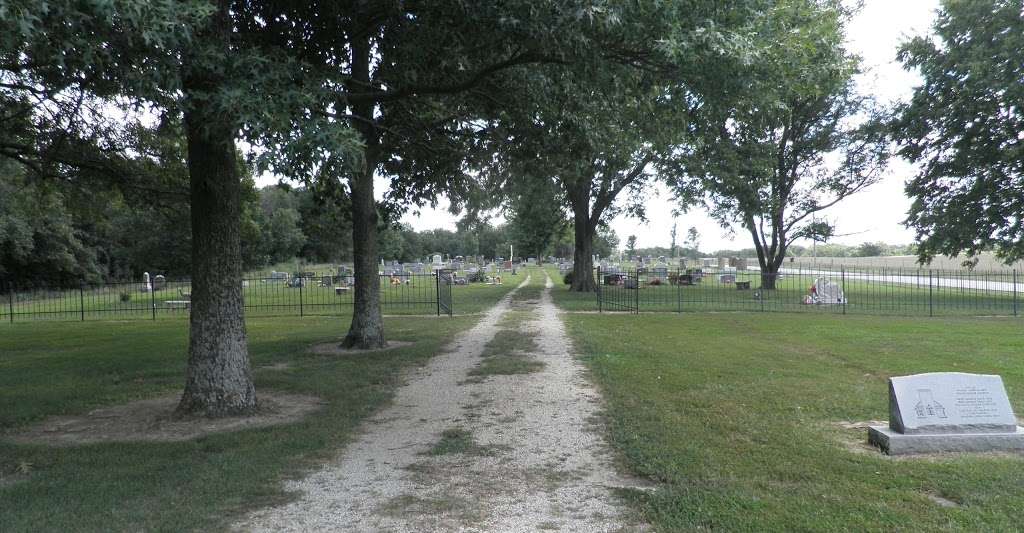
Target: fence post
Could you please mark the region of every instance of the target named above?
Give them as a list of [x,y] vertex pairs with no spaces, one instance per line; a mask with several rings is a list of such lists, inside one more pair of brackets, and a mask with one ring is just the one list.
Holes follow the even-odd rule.
[[841,268],[841,288],[843,296],[842,301],[842,314],[845,315],[846,313],[846,303],[848,298],[845,293],[845,264]]
[[303,298],[303,289],[305,282],[305,278],[300,276],[298,285],[299,291],[299,300],[300,317],[304,317]]
[[1018,316],[1017,299],[1017,276],[1016,269],[1013,269],[1013,312],[1015,317]]
[[602,287],[603,279],[602,279],[600,266],[597,267],[596,294],[599,311],[599,313],[603,313],[602,300]]
[[436,305],[436,310],[437,316],[441,316],[440,291],[440,270],[435,270],[434,276],[435,278]]
[[929,269],[929,317],[935,316],[933,314],[933,290],[932,275],[932,271],[933,270]]
[[151,295],[151,302],[152,320],[155,321],[156,319],[155,293],[155,287],[151,287],[150,293]]
[[13,309],[15,285],[13,281],[8,283],[9,299],[8,297],[9,311],[9,320],[13,325],[14,319],[14,307]]
[[[763,271],[759,271],[758,278],[759,276],[758,284],[758,288],[756,292],[759,301],[760,307],[760,311],[763,312],[765,311],[764,305],[764,301],[766,296],[766,290],[764,286],[764,277],[765,273]],[[778,282],[776,277],[775,282],[776,286]]]
[[681,297],[682,291],[682,281],[681,276],[685,274],[683,269],[679,269],[676,276],[677,298],[677,312],[682,313],[682,301]]
[[85,322],[84,297],[84,281],[80,281],[80,311],[81,321]]
[[640,298],[639,281],[639,273],[634,271],[635,281],[635,314],[639,315],[639,308],[640,304],[639,302]]

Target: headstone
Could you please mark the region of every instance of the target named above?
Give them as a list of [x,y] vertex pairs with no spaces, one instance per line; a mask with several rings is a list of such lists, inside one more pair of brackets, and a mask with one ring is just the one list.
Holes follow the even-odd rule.
[[730,284],[734,283],[736,279],[734,274],[723,274],[719,276],[719,282],[723,284]]
[[721,269],[725,269],[728,265],[728,258],[726,257],[719,257],[718,260],[718,268]]
[[432,257],[432,264],[436,266],[437,265],[442,265],[442,256],[439,254],[434,254]]
[[152,287],[150,275],[148,272],[144,272],[143,277],[143,286],[141,289],[142,292],[152,292]]
[[1010,451],[1024,451],[1024,428],[1019,427],[1000,376],[950,372],[895,377],[889,378],[889,401],[890,419],[889,426],[873,426],[869,428],[869,441],[890,455],[947,452]]
[[156,275],[153,279],[153,290],[163,290],[166,286],[166,277],[163,275]]

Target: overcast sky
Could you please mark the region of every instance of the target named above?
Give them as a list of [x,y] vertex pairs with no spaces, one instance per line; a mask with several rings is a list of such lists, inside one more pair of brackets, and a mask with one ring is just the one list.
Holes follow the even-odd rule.
[[[894,58],[899,43],[909,37],[926,33],[932,23],[939,0],[864,0],[863,8],[847,29],[850,48],[863,58],[867,73],[858,80],[861,92],[874,94],[883,102],[908,99],[918,80],[916,75],[903,70]],[[913,242],[913,233],[901,225],[911,201],[904,195],[903,184],[913,173],[913,167],[897,158],[892,160],[887,174],[881,182],[824,212],[824,216],[836,225],[837,233],[842,235],[831,242],[855,244],[867,241],[883,241],[894,245]],[[669,245],[673,207],[664,189],[657,196],[653,195],[647,205],[647,224],[623,216],[614,219],[610,225],[623,243],[629,235],[636,235],[639,247]],[[696,226],[701,235],[700,245],[702,250],[749,248],[753,246],[749,236],[738,231],[733,238],[706,215],[703,209],[698,208],[677,218],[681,237],[690,226]],[[424,208],[407,214],[403,220],[419,230],[438,228],[454,229],[457,218],[446,211],[447,203],[443,201],[436,209]],[[387,181],[378,180],[376,188],[380,196],[387,186]],[[272,184],[273,179],[261,180]]]

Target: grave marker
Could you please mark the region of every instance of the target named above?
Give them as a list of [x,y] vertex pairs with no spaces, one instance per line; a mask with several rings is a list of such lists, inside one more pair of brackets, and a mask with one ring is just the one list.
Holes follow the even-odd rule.
[[1024,429],[1019,428],[1000,376],[949,372],[894,377],[889,379],[889,397],[890,419],[889,426],[873,426],[869,428],[869,441],[890,455],[966,451],[1024,451]]

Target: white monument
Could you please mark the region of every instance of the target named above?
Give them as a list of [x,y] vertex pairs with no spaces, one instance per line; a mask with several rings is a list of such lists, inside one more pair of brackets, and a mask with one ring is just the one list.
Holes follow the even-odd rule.
[[889,378],[889,397],[890,419],[889,426],[873,426],[869,428],[869,441],[891,455],[922,453],[986,451],[1024,451],[1024,428],[1019,427],[1000,376],[949,372],[951,373],[931,373]]

